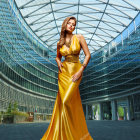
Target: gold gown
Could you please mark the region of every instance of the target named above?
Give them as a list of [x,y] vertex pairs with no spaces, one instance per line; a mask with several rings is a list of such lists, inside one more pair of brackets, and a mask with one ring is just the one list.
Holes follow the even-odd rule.
[[80,99],[79,85],[82,78],[82,75],[77,81],[73,82],[72,79],[72,75],[73,75],[79,70],[82,65],[79,60],[79,55],[81,48],[78,38],[74,35],[73,35],[71,44],[69,49],[64,45],[60,48],[60,52],[62,56],[65,56],[65,60],[61,63],[63,63],[62,72],[58,71],[58,85],[59,89],[57,94],[51,119],[50,123],[47,130],[41,140],[93,140],[88,131],[82,105],[81,98]]

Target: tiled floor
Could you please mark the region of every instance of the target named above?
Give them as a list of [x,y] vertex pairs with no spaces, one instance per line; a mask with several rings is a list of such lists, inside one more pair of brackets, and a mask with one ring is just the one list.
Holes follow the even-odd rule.
[[[140,140],[140,121],[99,121],[87,120],[87,125],[90,133],[94,140]],[[47,129],[49,122],[43,122],[37,123],[37,122],[35,123],[31,123],[13,124],[0,124],[0,140],[40,140],[43,135]]]

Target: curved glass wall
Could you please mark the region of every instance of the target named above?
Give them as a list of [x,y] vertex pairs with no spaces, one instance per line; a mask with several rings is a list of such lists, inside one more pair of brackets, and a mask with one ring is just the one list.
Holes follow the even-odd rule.
[[[103,119],[108,119],[117,120],[119,117],[117,113],[119,107],[122,107],[124,111],[124,119],[128,120],[135,119],[140,119],[140,106],[139,102],[140,96],[140,43],[140,13],[132,22],[127,29],[119,35],[115,40],[119,43],[112,42],[92,55],[90,62],[86,69],[85,69],[82,81],[80,85],[80,89],[81,97],[83,105],[86,105],[85,112],[87,117],[92,114],[94,119],[95,117],[92,112],[92,107],[98,106],[100,114],[98,118],[96,114],[96,119],[102,120]],[[88,108],[90,108],[88,112]]]
[[18,104],[18,108],[20,111],[27,112],[31,112],[42,113],[46,115],[51,115],[52,111],[53,111],[54,101],[53,99],[41,97],[31,94],[30,94],[27,92],[26,92],[19,90],[15,87],[11,86],[4,81],[0,80],[0,111],[6,111],[9,104],[10,103],[15,103],[15,100]]
[[[140,58],[140,21],[140,15],[139,13],[137,17],[130,25],[120,36],[124,36],[122,37],[126,39],[122,39],[119,43],[114,45],[112,42],[108,44],[107,49],[105,45],[105,48],[98,51],[97,53],[93,54],[88,66],[84,72],[84,76],[80,86],[81,93],[81,97],[83,101],[83,103],[85,102],[103,100],[109,99],[113,98],[117,96],[126,96],[130,94],[139,93],[140,89]],[[130,33],[132,33],[128,35],[127,33],[127,39],[126,36],[126,31]],[[136,23],[138,24],[133,24]]]
[[27,89],[38,94],[42,94],[51,96],[55,97],[58,89],[57,82],[57,69],[56,64],[52,63],[53,62],[49,60],[49,52],[47,48],[46,48],[28,32],[20,22],[16,16],[12,8],[9,4],[8,1],[2,1],[0,4],[1,8],[0,21],[0,26],[1,30],[0,35],[1,61],[0,66],[1,64],[1,70],[2,74],[12,82],[19,85],[20,88]]

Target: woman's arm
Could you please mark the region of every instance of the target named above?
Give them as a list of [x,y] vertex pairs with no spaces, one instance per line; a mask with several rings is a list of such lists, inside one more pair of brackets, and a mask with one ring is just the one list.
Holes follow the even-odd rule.
[[83,71],[88,64],[91,57],[87,44],[85,38],[84,39],[83,35],[80,34],[80,40],[79,40],[82,48],[84,52],[85,56],[85,57],[84,61],[80,70],[83,72]]
[[61,67],[62,66],[63,68],[63,64],[61,62],[62,55],[60,53],[60,48],[58,44],[60,43],[58,41],[57,46],[57,55],[55,59],[57,63],[58,67],[60,71],[61,72],[62,72]]
[[79,38],[79,41],[82,48],[84,52],[85,56],[85,58],[81,68],[80,67],[79,71],[72,76],[72,81],[75,81],[79,79],[83,72],[85,68],[89,62],[89,61],[91,57],[87,44],[85,38],[84,39],[83,35],[80,34],[78,38]]

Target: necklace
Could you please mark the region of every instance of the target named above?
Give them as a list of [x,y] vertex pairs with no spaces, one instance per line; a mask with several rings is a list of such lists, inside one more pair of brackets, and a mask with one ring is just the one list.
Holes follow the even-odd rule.
[[65,44],[69,49],[71,44],[71,38],[73,37],[70,38],[68,43],[66,43],[66,37],[65,40]]

